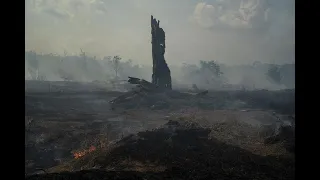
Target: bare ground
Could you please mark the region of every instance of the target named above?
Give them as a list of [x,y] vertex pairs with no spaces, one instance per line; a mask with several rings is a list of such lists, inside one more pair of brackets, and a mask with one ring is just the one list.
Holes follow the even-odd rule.
[[[269,171],[269,179],[275,179],[286,165],[294,166],[294,155],[286,151],[281,143],[265,145],[261,136],[260,124],[270,124],[280,120],[288,120],[287,114],[294,114],[294,97],[279,101],[277,93],[273,94],[268,91],[261,95],[262,92],[247,93],[247,103],[251,106],[242,106],[245,99],[244,92],[239,93],[221,95],[222,91],[216,94],[216,102],[223,103],[223,96],[228,103],[213,106],[207,105],[207,101],[203,103],[207,106],[202,108],[199,104],[190,106],[185,102],[175,104],[169,108],[153,109],[147,106],[137,106],[133,108],[117,108],[112,111],[108,101],[122,93],[120,92],[86,91],[80,92],[26,92],[25,100],[26,104],[26,174],[38,172],[39,167],[49,172],[59,173],[45,176],[28,176],[28,179],[51,179],[57,177],[71,179],[87,179],[91,176],[97,179],[118,179],[134,176],[138,179],[161,179],[166,178],[183,179],[188,178],[180,174],[186,174],[190,171],[197,171],[194,177],[198,179],[209,177],[215,177],[219,179],[242,178],[228,171],[229,175],[220,171],[225,171],[225,167],[209,170],[222,175],[218,177],[211,173],[201,171],[205,157],[208,161],[207,166],[217,167],[214,159],[217,154],[210,154],[211,150],[217,148],[221,156],[237,163],[242,167],[233,155],[242,152],[244,157],[251,157],[257,161],[262,162],[252,174],[241,176],[245,178],[258,178],[257,173],[264,173],[260,179],[267,179]],[[160,139],[152,139],[154,132],[150,132],[140,135],[144,138],[148,138],[153,145],[139,151],[150,151],[154,148],[165,148],[159,152],[180,152],[181,157],[192,159],[200,165],[197,167],[193,167],[183,160],[178,160],[179,165],[173,165],[169,163],[173,157],[164,155],[154,150],[155,155],[138,159],[128,159],[128,154],[132,153],[134,157],[137,148],[145,148],[142,143],[140,146],[127,144],[130,152],[125,151],[121,154],[118,148],[126,146],[112,146],[138,132],[154,129],[168,122],[168,120],[174,120],[188,122],[195,122],[202,128],[209,128],[210,132],[207,139],[199,143],[190,140],[192,146],[198,147],[200,151],[200,155],[189,157],[189,153],[194,155],[199,153],[192,148],[188,150],[189,144],[184,144],[175,149],[162,143],[168,139],[161,139],[162,135],[157,135]],[[101,170],[91,170],[74,173],[60,173],[63,171],[73,171],[96,168],[98,167],[96,159],[107,158],[116,158],[119,166],[102,161],[104,166]],[[74,153],[90,147],[95,146],[97,150],[79,159],[74,159]],[[267,103],[251,103],[255,98],[264,100],[261,96],[267,97],[276,96]],[[282,179],[293,179],[294,168],[289,169]],[[185,139],[183,132],[179,138],[174,140],[174,145]],[[250,172],[250,166],[244,167],[243,171]],[[267,171],[261,170],[264,166],[268,166]],[[158,159],[167,159],[165,164]],[[289,108],[276,108],[289,105]],[[290,91],[286,97],[291,97]],[[282,114],[273,112],[279,110]],[[213,156],[212,161],[207,158]],[[118,157],[112,153],[120,154]],[[197,133],[193,136],[197,139]],[[269,165],[264,165],[270,161]],[[253,109],[254,104],[257,108]],[[227,168],[235,168],[231,166]]]

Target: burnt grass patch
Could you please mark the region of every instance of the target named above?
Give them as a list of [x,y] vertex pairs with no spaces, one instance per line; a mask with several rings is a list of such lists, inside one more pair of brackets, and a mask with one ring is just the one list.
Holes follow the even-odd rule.
[[[55,173],[32,175],[25,178],[29,180],[42,179],[144,179],[235,179],[239,180],[243,179],[295,179],[295,161],[293,157],[271,156],[262,156],[254,154],[248,151],[232,145],[224,143],[209,135],[211,129],[201,128],[194,124],[187,127],[178,122],[171,122],[165,126],[151,131],[140,132],[135,135],[128,136],[117,142],[107,151],[98,151],[95,153],[84,156],[83,159],[75,160],[56,168]],[[140,166],[140,170],[132,170],[135,163],[131,162],[138,162],[146,167],[151,164],[158,166],[165,167],[164,171],[143,171],[143,167]]]

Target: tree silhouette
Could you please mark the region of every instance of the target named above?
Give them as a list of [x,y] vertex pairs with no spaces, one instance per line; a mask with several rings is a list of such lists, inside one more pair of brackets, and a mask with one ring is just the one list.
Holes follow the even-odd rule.
[[30,51],[26,53],[26,58],[29,64],[32,68],[37,69],[39,68],[39,63],[37,58],[38,54],[37,56],[36,52],[32,51]]
[[219,65],[214,61],[200,61],[200,69],[203,70],[209,70],[215,77],[219,77],[224,73],[221,70]]
[[279,67],[276,65],[273,64],[269,66],[268,70],[267,75],[271,81],[275,82],[275,83],[279,84],[281,83],[281,79],[282,79],[280,71],[280,67]]
[[121,67],[120,64],[120,62],[122,58],[119,56],[114,56],[112,60],[112,67],[115,73],[115,78],[118,79],[118,74]]
[[81,57],[83,62],[82,63],[82,67],[85,72],[87,72],[87,56],[85,52],[81,49],[80,48],[81,53],[80,51],[80,57]]

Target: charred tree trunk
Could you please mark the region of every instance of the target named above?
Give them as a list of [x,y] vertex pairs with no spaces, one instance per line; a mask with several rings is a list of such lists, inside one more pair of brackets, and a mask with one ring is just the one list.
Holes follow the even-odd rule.
[[161,88],[172,89],[171,80],[171,73],[169,68],[164,58],[165,48],[165,33],[162,28],[159,27],[159,25],[160,21],[157,21],[152,15],[151,17],[151,24],[152,44],[152,50],[153,66],[152,83],[157,85],[157,86]]

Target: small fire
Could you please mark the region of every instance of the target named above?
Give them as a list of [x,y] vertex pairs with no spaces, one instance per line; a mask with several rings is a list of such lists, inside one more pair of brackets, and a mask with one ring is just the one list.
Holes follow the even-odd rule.
[[78,152],[73,153],[75,159],[77,159],[83,157],[83,156],[96,150],[96,147],[95,146],[91,146],[88,150],[85,150]]

